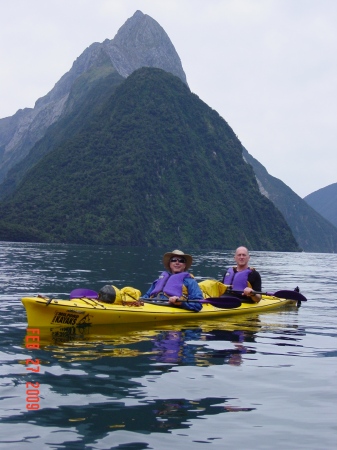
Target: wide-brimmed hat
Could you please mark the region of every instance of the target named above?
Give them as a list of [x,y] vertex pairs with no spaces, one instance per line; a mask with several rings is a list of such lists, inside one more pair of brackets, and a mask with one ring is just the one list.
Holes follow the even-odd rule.
[[193,259],[191,255],[185,253],[179,250],[174,250],[171,252],[165,253],[163,257],[163,263],[164,267],[168,270],[170,270],[170,259],[175,256],[181,257],[185,258],[186,262],[186,269],[184,270],[188,270],[191,267]]

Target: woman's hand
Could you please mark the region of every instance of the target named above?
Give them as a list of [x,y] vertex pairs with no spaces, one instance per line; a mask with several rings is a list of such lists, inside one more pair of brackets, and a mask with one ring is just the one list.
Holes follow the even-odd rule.
[[178,296],[172,296],[168,298],[169,302],[169,303],[176,304],[181,304],[180,299]]

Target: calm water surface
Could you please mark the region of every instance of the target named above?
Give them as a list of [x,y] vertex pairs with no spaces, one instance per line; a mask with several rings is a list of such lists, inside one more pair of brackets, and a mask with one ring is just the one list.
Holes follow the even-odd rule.
[[[25,348],[26,318],[20,297],[39,293],[66,298],[72,289],[82,287],[98,290],[105,284],[136,287],[144,292],[162,268],[161,259],[165,250],[150,249],[7,243],[1,243],[0,254],[1,393],[0,447],[6,449],[164,449],[175,447],[181,449],[334,449],[337,441],[337,300],[336,295],[337,254],[252,252],[251,265],[259,270],[263,278],[263,290],[293,289],[298,285],[308,301],[300,306],[258,315],[250,315],[216,321],[137,327],[100,327],[88,333],[67,327],[45,337],[39,349]],[[232,263],[232,252],[195,252],[191,249],[182,249],[194,255],[193,273],[198,280],[209,277],[220,279],[225,268]],[[38,384],[40,410],[27,410],[27,386],[29,382]],[[39,372],[27,371],[27,359],[39,360]]]

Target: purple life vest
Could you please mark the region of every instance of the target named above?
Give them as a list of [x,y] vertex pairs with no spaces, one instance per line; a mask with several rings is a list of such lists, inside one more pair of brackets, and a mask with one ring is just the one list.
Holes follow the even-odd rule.
[[248,285],[248,277],[249,275],[252,271],[252,269],[248,268],[242,271],[237,272],[233,267],[230,267],[224,276],[223,280],[223,284],[227,285],[231,285],[233,290],[243,291]]
[[150,295],[153,296],[160,294],[158,293],[163,293],[169,297],[175,296],[182,297],[183,282],[185,278],[189,278],[192,276],[187,272],[183,272],[176,274],[171,274],[165,271],[160,276],[157,281],[155,286]]

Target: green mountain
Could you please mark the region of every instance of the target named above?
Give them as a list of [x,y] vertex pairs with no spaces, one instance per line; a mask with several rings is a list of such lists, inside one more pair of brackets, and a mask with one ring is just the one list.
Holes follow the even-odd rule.
[[242,159],[242,145],[226,122],[189,90],[188,86],[177,77],[160,69],[143,68],[134,72],[123,82],[110,75],[98,80],[93,89],[88,90],[89,95],[96,91],[100,92],[99,99],[88,112],[88,97],[79,97],[78,106],[83,102],[81,108],[73,108],[69,118],[58,131],[55,124],[32,151],[32,155],[38,153],[39,157],[25,167],[23,180],[12,196],[0,205],[2,221],[0,225],[0,239],[16,240],[17,233],[8,236],[8,224],[12,224],[23,232],[28,229],[30,240],[55,242],[147,246],[156,246],[230,249],[242,244],[256,250],[298,251],[299,247],[282,215],[268,199],[260,193],[252,168]]
[[[329,194],[334,192],[335,195],[324,196],[327,202],[323,202],[323,196],[318,195],[314,198],[319,202],[322,199],[322,208],[314,210],[307,203],[303,200],[279,179],[272,177],[260,163],[250,155],[246,149],[243,149],[243,155],[245,159],[253,168],[262,193],[274,203],[276,207],[280,210],[287,221],[297,241],[303,250],[313,252],[326,252],[330,253],[337,252],[337,228],[324,218],[323,209],[328,204],[328,198],[336,200],[337,191],[329,190]],[[334,209],[336,212],[336,202],[332,201]]]
[[312,208],[336,227],[337,227],[337,183],[333,183],[312,193],[305,197],[304,196],[304,201],[308,203]]

